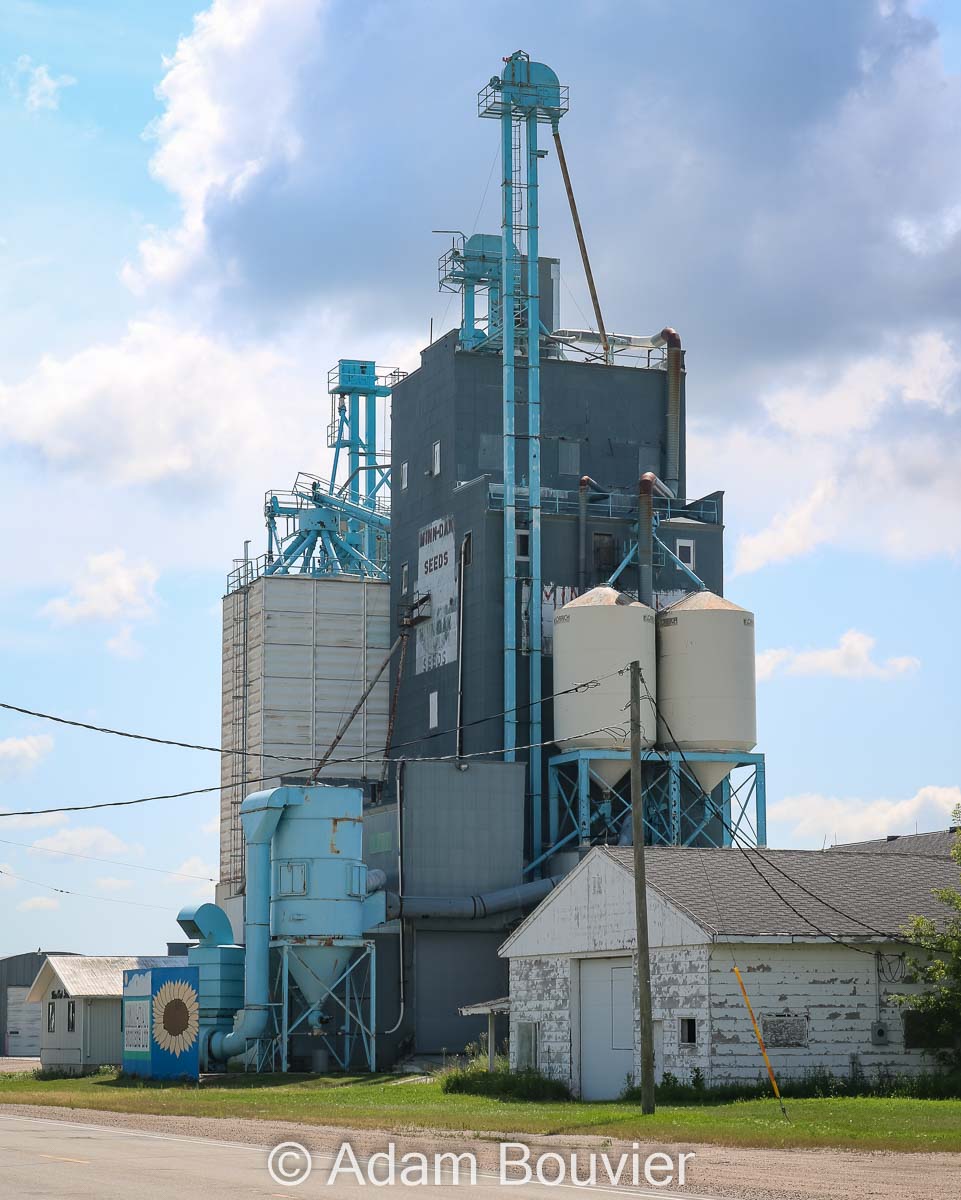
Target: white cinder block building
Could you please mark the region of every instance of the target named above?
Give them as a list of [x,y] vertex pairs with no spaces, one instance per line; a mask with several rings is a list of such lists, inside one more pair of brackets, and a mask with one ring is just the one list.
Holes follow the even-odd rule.
[[[932,1067],[921,1028],[890,999],[893,994],[912,990],[905,980],[905,946],[891,939],[914,914],[941,916],[932,888],[958,885],[957,868],[949,858],[863,852],[767,851],[657,847],[646,850],[656,1072],[689,1080],[697,1067],[707,1083],[756,1080],[765,1070],[732,966],[739,965],[777,1074],[784,1079],[818,1067],[843,1076],[857,1063],[868,1075],[879,1068],[901,1073]],[[585,1099],[613,1099],[640,1077],[639,1022],[634,980],[635,924],[632,848],[595,847],[499,949],[510,965],[510,1043],[512,1068],[531,1066],[562,1080]],[[781,901],[758,871],[784,896]]]
[[114,956],[50,955],[45,960],[26,998],[28,1002],[41,1005],[40,1056],[42,1069],[62,1071],[80,1074],[107,1065],[121,1065],[123,1054],[122,1014],[123,972],[129,969],[186,966],[187,957],[167,956]]

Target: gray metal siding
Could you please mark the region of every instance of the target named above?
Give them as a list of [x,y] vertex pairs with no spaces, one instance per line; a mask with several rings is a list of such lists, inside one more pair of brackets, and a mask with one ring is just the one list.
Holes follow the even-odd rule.
[[40,951],[13,955],[0,959],[0,1049],[5,1050],[7,1025],[7,988],[11,986],[19,987],[32,985],[48,953]]
[[510,886],[522,881],[524,821],[524,766],[517,763],[469,763],[464,771],[450,763],[408,763],[404,772],[404,888],[406,895],[465,896]]
[[[476,932],[466,938],[461,930],[428,930],[421,928],[416,930],[414,955],[417,984],[414,998],[416,1050],[421,1053],[460,1053],[469,1042],[477,1040],[487,1027],[487,1016],[463,1017],[458,1014],[459,1007],[506,995],[508,990],[508,964],[497,957],[497,947],[503,939],[503,932]],[[506,1020],[498,1036],[506,1035]]]
[[[453,515],[455,547],[469,529],[472,535],[472,564],[465,570],[463,676],[464,749],[469,753],[502,747],[503,721],[498,715],[503,707],[503,513],[488,510],[488,482],[501,480],[502,412],[502,373],[500,356],[458,352],[454,331],[422,351],[421,367],[394,388],[392,458],[393,478],[399,482],[401,462],[409,462],[408,489],[392,491],[392,560],[391,611],[394,621],[407,597],[401,593],[400,566],[407,562],[411,593],[416,585],[418,531],[437,519]],[[562,439],[568,468],[575,443],[580,469],[605,486],[634,490],[643,470],[664,471],[666,372],[547,359],[542,366],[543,437],[542,446],[543,487],[576,490],[576,476],[560,472]],[[417,674],[409,657],[401,684],[394,740],[398,755],[445,755],[454,753],[456,720],[458,668],[454,661]],[[578,581],[578,530],[575,516],[543,516],[542,577],[545,583],[574,587]],[[588,520],[588,587],[601,582],[608,572],[595,569],[590,551],[594,532],[613,534],[615,559],[621,561],[635,538],[634,520],[603,519],[591,514]],[[517,375],[518,481],[526,477],[526,367],[519,360]],[[722,590],[719,536],[698,553],[709,587]],[[526,742],[524,719],[529,689],[523,658],[518,669],[519,742]],[[434,439],[442,442],[441,476],[425,476]],[[438,692],[438,728],[427,738],[430,693]],[[655,585],[666,589],[684,584],[673,567]],[[552,691],[551,662],[545,657],[543,692]],[[636,587],[636,571],[629,567],[620,583],[627,589]],[[683,440],[680,473],[684,482]]]

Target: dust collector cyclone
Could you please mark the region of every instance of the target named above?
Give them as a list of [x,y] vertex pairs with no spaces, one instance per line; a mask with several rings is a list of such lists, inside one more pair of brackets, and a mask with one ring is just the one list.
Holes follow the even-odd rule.
[[[751,751],[756,744],[754,614],[709,591],[694,592],[657,615],[658,744],[662,749],[689,751]],[[709,793],[731,772],[730,762],[691,762],[690,768],[705,792]]]
[[[553,653],[555,694],[591,680],[598,679],[598,685],[554,698],[554,740],[564,750],[629,750],[629,673],[617,674],[633,660],[639,660],[646,684],[655,695],[656,668],[655,611],[610,587],[600,586],[572,600],[555,614]],[[611,788],[626,774],[630,764],[626,760],[598,759],[591,762],[591,770]],[[653,704],[645,697],[641,701],[642,748],[654,746],[656,719]]]

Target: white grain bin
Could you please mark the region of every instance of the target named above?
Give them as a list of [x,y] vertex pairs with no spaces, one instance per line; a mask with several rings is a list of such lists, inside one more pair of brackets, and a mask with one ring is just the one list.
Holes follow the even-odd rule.
[[[665,750],[699,751],[751,751],[756,743],[754,614],[708,591],[690,594],[657,615],[658,745]],[[732,767],[726,762],[691,762],[690,768],[707,794],[728,775]]]
[[[572,600],[555,614],[553,652],[555,694],[597,678],[598,685],[554,698],[554,738],[563,751],[579,749],[630,750],[629,719],[630,680],[628,671],[615,675],[635,659],[639,661],[647,687],[656,695],[656,643],[654,610],[607,586],[600,586]],[[628,772],[628,761],[600,759],[591,762],[591,769],[611,788]],[[654,746],[657,713],[642,690],[641,714],[642,748]]]

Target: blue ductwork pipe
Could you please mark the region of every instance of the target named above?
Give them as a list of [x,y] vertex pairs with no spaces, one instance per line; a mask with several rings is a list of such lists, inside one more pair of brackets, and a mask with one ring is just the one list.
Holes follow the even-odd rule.
[[288,800],[288,788],[281,787],[248,795],[241,807],[241,819],[246,845],[245,952],[244,991],[244,1007],[238,1015],[231,1033],[217,1030],[212,1033],[209,1046],[209,1057],[222,1061],[246,1052],[248,1040],[264,1036],[269,1021],[269,974],[271,841]]

